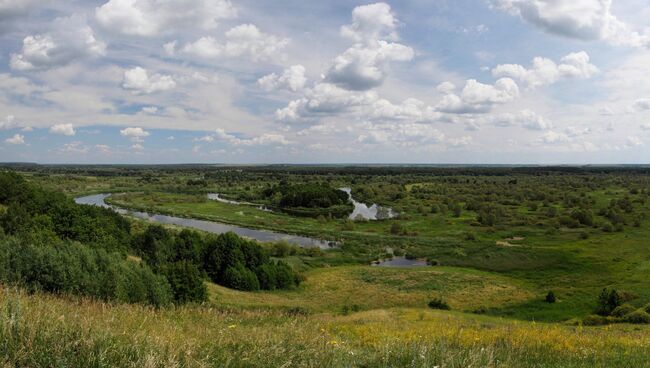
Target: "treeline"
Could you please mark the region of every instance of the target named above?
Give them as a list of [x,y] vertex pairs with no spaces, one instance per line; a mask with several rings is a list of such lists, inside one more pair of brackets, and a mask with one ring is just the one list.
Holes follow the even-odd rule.
[[292,184],[282,181],[280,184],[264,189],[262,193],[270,202],[272,206],[276,206],[286,212],[297,215],[314,217],[324,215],[329,215],[335,217],[343,217],[349,214],[352,210],[352,206],[348,201],[348,194],[342,191],[321,183]]
[[[21,285],[29,289],[90,296],[112,301],[145,303],[159,306],[171,303],[200,302],[207,300],[207,291],[203,280],[208,278],[217,283],[240,290],[283,289],[295,287],[301,280],[286,263],[273,261],[256,242],[245,240],[231,233],[214,236],[187,230],[179,232],[171,231],[157,225],[150,225],[143,232],[132,234],[130,221],[109,209],[75,204],[72,200],[59,193],[48,191],[33,185],[15,173],[0,173],[0,282]],[[142,257],[127,257],[127,253]]]

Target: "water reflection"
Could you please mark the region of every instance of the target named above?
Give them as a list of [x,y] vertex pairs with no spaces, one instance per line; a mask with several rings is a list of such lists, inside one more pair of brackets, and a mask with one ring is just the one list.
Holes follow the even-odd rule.
[[369,208],[366,204],[358,202],[352,197],[351,192],[351,188],[345,187],[339,189],[347,193],[350,202],[354,205],[354,209],[348,218],[354,220],[379,220],[392,218],[398,215],[389,207],[380,206],[376,204],[372,204]]
[[318,247],[324,249],[328,249],[337,245],[336,243],[312,238],[263,230],[259,230],[215,222],[164,215],[128,210],[107,204],[104,200],[112,194],[96,194],[93,195],[75,198],[75,202],[79,204],[92,205],[99,206],[112,209],[118,213],[158,223],[175,225],[193,228],[217,234],[228,232],[233,232],[243,237],[257,240],[263,242],[268,242],[284,240],[292,244],[307,248]]

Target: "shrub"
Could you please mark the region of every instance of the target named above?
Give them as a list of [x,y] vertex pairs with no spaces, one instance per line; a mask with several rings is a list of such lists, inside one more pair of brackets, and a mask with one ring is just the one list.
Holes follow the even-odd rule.
[[608,316],[622,303],[621,298],[617,291],[615,289],[609,290],[605,287],[601,292],[598,297],[597,305],[595,313],[602,316]]
[[237,265],[229,267],[226,270],[223,277],[223,285],[233,289],[247,291],[254,291],[260,289],[259,281],[255,273],[246,268],[239,262]]
[[450,310],[449,306],[443,299],[439,298],[435,298],[435,299],[430,300],[428,304],[428,307],[432,309],[446,310]]
[[556,297],[553,291],[549,291],[546,296],[545,299],[546,302],[549,303],[555,303],[556,301]]
[[630,313],[634,312],[637,309],[632,306],[628,304],[624,304],[617,307],[613,310],[611,314],[612,316],[621,318]]
[[646,324],[650,323],[650,314],[649,314],[642,309],[638,310],[637,310],[630,312],[632,313],[627,314],[623,317],[623,321],[628,323],[641,324]]

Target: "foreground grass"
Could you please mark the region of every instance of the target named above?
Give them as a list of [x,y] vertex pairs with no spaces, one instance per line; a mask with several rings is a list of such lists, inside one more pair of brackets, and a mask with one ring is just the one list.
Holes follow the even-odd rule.
[[305,315],[266,309],[229,309],[218,305],[190,306],[158,310],[134,305],[110,305],[84,299],[72,299],[42,294],[27,295],[15,290],[3,288],[1,294],[2,316],[0,320],[0,354],[4,366],[106,367],[111,366],[150,367],[209,367],[279,366],[290,367],[328,366],[333,367],[351,366],[382,367],[387,366],[438,367],[643,367],[650,366],[647,357],[650,352],[650,336],[648,328],[619,325],[600,328],[587,328],[505,321],[500,319],[421,309],[383,309],[361,312],[343,316],[326,313]]

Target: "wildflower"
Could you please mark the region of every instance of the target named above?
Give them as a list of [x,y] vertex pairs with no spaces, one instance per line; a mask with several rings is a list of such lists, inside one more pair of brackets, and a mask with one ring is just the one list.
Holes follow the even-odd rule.
[[234,323],[233,325],[229,325],[228,328],[231,329],[235,328],[236,326]]

